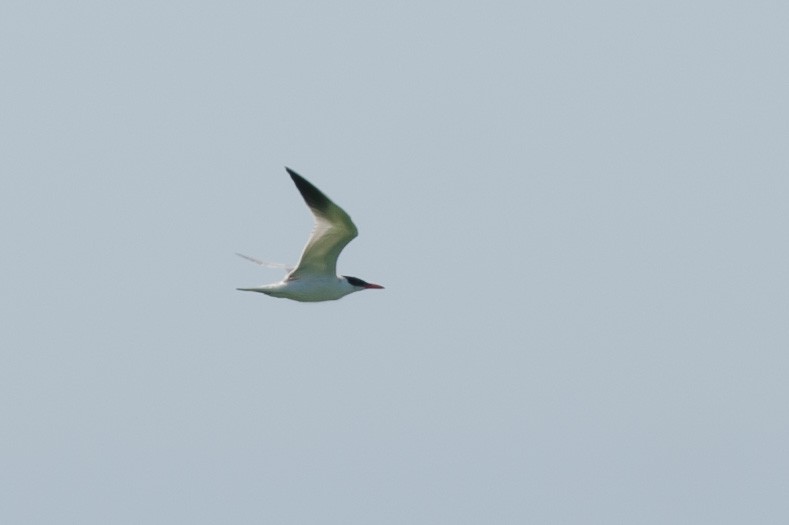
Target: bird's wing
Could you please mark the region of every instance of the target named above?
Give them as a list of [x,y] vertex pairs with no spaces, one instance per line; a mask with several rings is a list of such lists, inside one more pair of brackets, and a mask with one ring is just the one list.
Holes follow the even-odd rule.
[[251,256],[246,255],[239,253],[235,253],[240,257],[264,267],[276,269],[284,269],[290,272],[293,268],[284,264],[266,261],[261,260]]
[[340,253],[347,244],[358,235],[358,230],[347,213],[334,203],[325,195],[313,185],[294,171],[285,167],[315,218],[315,226],[296,267],[289,275],[287,279],[296,279],[304,275],[313,275],[336,276],[336,263]]

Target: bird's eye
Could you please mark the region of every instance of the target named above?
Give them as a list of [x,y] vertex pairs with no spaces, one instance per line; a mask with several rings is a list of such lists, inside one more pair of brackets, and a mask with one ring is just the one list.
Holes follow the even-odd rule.
[[358,278],[348,276],[344,276],[348,282],[350,284],[354,286],[363,287],[367,284],[366,282]]

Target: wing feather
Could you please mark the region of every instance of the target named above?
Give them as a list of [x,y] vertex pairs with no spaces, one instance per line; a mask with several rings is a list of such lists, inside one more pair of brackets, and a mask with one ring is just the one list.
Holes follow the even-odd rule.
[[358,235],[358,230],[347,213],[334,203],[323,193],[296,172],[286,167],[288,172],[312,213],[315,219],[315,226],[309,239],[303,250],[301,257],[295,269],[288,275],[287,279],[297,279],[303,275],[313,275],[336,276],[336,265],[338,257],[346,245]]

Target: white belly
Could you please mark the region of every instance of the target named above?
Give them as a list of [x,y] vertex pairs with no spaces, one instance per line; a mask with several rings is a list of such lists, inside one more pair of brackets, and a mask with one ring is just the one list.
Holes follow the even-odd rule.
[[319,279],[300,279],[263,286],[254,290],[274,297],[285,298],[303,302],[315,302],[333,300],[339,299],[355,291],[354,287],[349,284],[345,280],[338,278],[321,278]]

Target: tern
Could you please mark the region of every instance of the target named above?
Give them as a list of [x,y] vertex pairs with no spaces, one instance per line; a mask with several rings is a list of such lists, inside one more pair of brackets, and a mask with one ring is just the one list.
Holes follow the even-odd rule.
[[[315,226],[296,267],[290,271],[281,282],[255,287],[236,289],[243,291],[259,292],[270,296],[304,302],[315,302],[337,300],[351,293],[368,289],[384,289],[381,285],[370,283],[356,277],[336,275],[337,259],[345,246],[358,235],[358,231],[348,214],[311,183],[294,171],[286,167],[288,173],[314,216]],[[262,265],[270,266],[269,264],[248,256],[237,254],[242,257]]]

